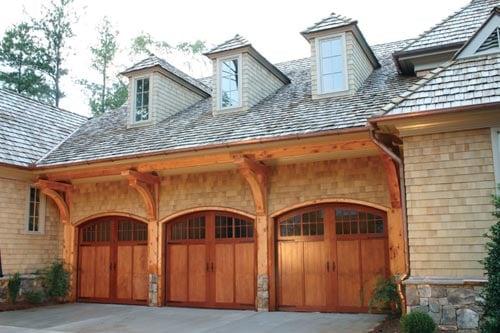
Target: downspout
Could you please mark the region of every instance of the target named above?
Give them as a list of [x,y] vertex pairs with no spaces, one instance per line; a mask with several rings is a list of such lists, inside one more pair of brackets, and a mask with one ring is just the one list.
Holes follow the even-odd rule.
[[402,313],[406,314],[406,298],[403,292],[403,281],[409,277],[410,273],[409,247],[408,238],[408,229],[407,214],[406,195],[405,186],[404,167],[402,159],[383,143],[377,139],[375,134],[378,129],[376,125],[375,125],[368,121],[367,126],[369,130],[369,134],[372,141],[398,165],[399,177],[401,206],[403,223],[403,233],[405,248],[405,270],[403,274],[399,279],[397,283],[397,290],[402,302]]

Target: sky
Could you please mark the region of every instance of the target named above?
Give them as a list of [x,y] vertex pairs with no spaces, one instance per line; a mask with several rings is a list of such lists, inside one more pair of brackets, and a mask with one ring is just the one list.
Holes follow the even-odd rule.
[[[81,79],[97,80],[97,75],[91,68],[90,48],[97,40],[96,27],[106,15],[119,33],[118,41],[122,51],[116,56],[114,72],[118,72],[131,65],[133,60],[126,50],[132,38],[143,32],[151,34],[156,39],[166,41],[173,45],[185,41],[203,40],[209,45],[214,45],[230,38],[237,33],[246,37],[259,52],[273,63],[310,56],[307,41],[299,34],[302,30],[334,12],[355,19],[370,45],[416,37],[469,2],[471,0],[380,0],[376,1],[358,0],[337,0],[333,1],[315,0],[211,0],[156,1],[152,0],[74,0],[79,20],[74,27],[75,36],[70,42],[65,66],[70,72],[62,81],[62,87],[66,95],[60,106],[65,109],[89,116],[90,112],[85,94],[77,81]],[[2,36],[6,29],[30,16],[37,17],[45,0],[2,1],[0,16],[0,32]],[[196,77],[208,74],[197,68],[193,73],[177,55],[168,61]]]

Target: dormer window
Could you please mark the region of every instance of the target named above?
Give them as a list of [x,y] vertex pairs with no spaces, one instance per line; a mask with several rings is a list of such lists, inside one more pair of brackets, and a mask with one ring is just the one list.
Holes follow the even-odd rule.
[[344,35],[340,35],[336,36],[331,36],[323,38],[318,38],[318,51],[317,49],[318,59],[317,63],[319,71],[318,80],[319,92],[323,94],[339,92],[347,90],[347,75],[345,55],[345,40]]
[[220,98],[220,109],[239,107],[241,106],[241,59],[238,55],[238,57],[224,59],[220,60],[219,66],[220,70],[219,74],[221,91]]
[[150,115],[149,100],[149,95],[150,89],[149,78],[139,78],[135,80],[135,105],[134,122],[140,122],[149,120]]

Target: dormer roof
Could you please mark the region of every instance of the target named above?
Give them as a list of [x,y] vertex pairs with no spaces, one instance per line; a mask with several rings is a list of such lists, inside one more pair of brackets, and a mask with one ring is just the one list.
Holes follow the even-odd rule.
[[238,34],[235,35],[235,36],[230,39],[223,42],[204,53],[204,55],[208,56],[209,55],[227,51],[241,48],[249,46],[251,46],[250,42],[244,37]]
[[347,26],[353,24],[357,24],[357,21],[352,19],[332,12],[329,16],[323,19],[302,31],[301,34],[304,35],[315,32],[337,28]]
[[216,58],[223,53],[240,51],[241,52],[247,52],[251,55],[280,80],[285,84],[290,83],[290,79],[281,71],[258,52],[246,38],[238,34],[237,33],[234,37],[216,46],[204,54],[206,56],[212,59]]
[[121,74],[127,76],[131,76],[132,73],[147,69],[156,67],[160,68],[164,70],[172,75],[180,81],[179,83],[183,83],[198,92],[207,97],[211,95],[211,89],[207,86],[196,79],[183,72],[175,67],[165,60],[160,58],[153,54],[151,54],[148,58],[144,59],[123,71]]

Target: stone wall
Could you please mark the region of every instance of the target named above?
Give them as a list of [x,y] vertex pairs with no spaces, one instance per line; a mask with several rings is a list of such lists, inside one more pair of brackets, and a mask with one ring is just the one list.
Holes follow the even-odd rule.
[[[19,294],[17,300],[20,301],[24,300],[24,295],[29,292],[39,291],[43,291],[43,289],[40,277],[37,275],[21,275],[21,286]],[[4,303],[9,302],[8,289],[8,284],[9,276],[0,277],[0,303]]]
[[481,303],[483,299],[480,294],[482,289],[481,284],[476,283],[458,282],[455,279],[438,283],[433,283],[432,281],[408,282],[405,286],[407,306],[407,311],[421,311],[429,314],[439,326],[442,331],[474,332],[478,332],[479,322],[482,314]]

